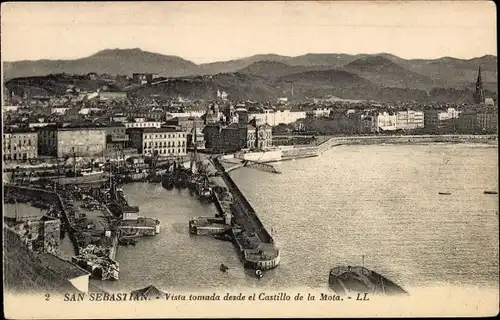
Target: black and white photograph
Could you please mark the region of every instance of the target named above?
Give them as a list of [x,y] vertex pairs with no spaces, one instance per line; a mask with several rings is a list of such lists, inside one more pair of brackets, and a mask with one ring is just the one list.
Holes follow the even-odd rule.
[[498,100],[496,5],[490,1],[239,1],[29,2],[2,2],[1,19],[3,182],[3,272],[5,318],[14,319],[226,318],[291,317],[484,316],[499,315]]

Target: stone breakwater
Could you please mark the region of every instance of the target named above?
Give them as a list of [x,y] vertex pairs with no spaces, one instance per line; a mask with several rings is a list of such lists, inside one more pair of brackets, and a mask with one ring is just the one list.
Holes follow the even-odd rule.
[[236,224],[231,229],[231,237],[235,245],[238,249],[245,266],[253,269],[268,270],[277,267],[280,262],[280,251],[275,245],[273,237],[266,229],[253,208],[224,168],[217,158],[211,160],[232,196],[233,201],[231,206]]
[[287,146],[281,147],[282,156],[282,160],[287,160],[318,156],[333,146],[344,145],[361,145],[384,144],[408,144],[431,143],[477,143],[498,144],[498,135],[417,135],[395,136],[386,136],[378,135],[376,136],[358,136],[336,137],[331,137],[319,145],[311,146],[295,147]]

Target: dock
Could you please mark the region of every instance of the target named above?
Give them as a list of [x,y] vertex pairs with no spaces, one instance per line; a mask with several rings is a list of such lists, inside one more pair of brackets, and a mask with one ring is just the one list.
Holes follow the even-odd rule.
[[190,232],[194,224],[204,221],[205,225],[196,225],[197,228],[204,227],[209,229],[208,234],[215,234],[220,231],[219,235],[229,233],[232,241],[240,254],[240,257],[245,267],[258,270],[268,270],[277,267],[280,262],[280,251],[276,246],[273,239],[260,220],[255,211],[229,175],[218,158],[210,159],[210,166],[209,170],[213,173],[209,176],[210,182],[218,186],[214,195],[216,206],[219,212],[220,220],[213,218],[214,220],[202,217],[190,220]]

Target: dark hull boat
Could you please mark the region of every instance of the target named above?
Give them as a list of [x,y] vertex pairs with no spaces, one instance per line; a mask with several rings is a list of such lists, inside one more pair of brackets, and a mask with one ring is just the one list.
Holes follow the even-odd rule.
[[495,191],[494,191],[484,191],[484,194],[493,195],[495,195],[499,193]]
[[162,186],[167,189],[169,189],[169,190],[174,188],[174,180],[172,176],[173,175],[169,173],[162,175]]
[[331,269],[329,276],[329,284],[330,288],[340,295],[346,295],[350,293],[366,293],[384,295],[403,295],[408,293],[404,289],[390,280],[376,272],[360,266],[350,267],[352,266],[342,266]]
[[451,195],[451,193],[447,192],[438,192],[439,195]]

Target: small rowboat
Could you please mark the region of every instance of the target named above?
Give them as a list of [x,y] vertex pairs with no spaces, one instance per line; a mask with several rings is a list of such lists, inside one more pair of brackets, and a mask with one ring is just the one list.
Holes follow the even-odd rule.
[[227,272],[228,268],[229,269],[226,265],[222,264],[221,263],[220,270],[223,272]]

